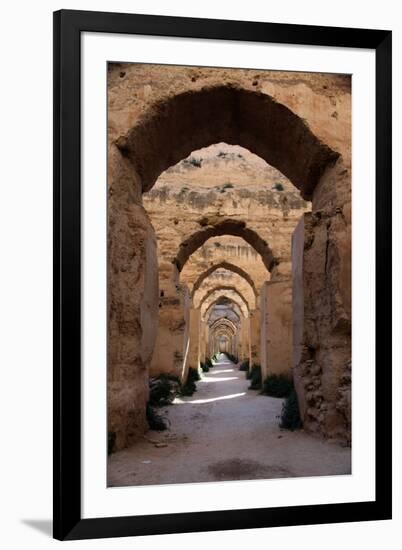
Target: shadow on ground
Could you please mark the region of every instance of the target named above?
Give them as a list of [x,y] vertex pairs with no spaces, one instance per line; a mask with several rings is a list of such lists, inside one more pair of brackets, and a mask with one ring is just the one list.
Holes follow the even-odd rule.
[[48,519],[49,520],[29,519],[24,519],[20,521],[24,524],[28,526],[35,530],[40,532],[43,534],[49,536],[47,537],[52,537],[52,524],[53,524],[52,520]]

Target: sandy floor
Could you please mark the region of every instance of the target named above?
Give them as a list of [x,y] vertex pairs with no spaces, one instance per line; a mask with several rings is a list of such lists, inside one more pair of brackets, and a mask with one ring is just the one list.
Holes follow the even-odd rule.
[[157,410],[170,420],[170,430],[163,432],[149,431],[140,442],[126,450],[115,453],[109,457],[108,470],[108,486],[176,483],[305,476],[318,476],[349,474],[351,470],[351,453],[349,448],[344,448],[334,443],[326,442],[299,431],[295,432],[281,431],[278,425],[283,400],[260,395],[256,391],[248,390],[249,382],[233,364],[224,360],[203,375],[203,379],[197,383],[197,391],[190,397],[176,398],[173,405]]

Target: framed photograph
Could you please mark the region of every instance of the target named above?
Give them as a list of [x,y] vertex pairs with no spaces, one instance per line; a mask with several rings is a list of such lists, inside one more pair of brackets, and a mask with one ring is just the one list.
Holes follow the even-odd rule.
[[54,15],[54,537],[61,540],[391,519],[391,31],[61,10]]

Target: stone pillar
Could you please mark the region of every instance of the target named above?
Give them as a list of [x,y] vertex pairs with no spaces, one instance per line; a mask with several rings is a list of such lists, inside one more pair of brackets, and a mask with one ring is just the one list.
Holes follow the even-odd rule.
[[107,397],[108,431],[114,442],[115,451],[126,447],[142,435],[147,428],[146,413],[146,405],[148,398],[148,387],[149,367],[156,337],[158,304],[158,268],[156,252],[156,240],[154,230],[141,202],[141,181],[134,171],[130,162],[124,158],[115,146],[111,146],[109,150],[108,182],[109,188],[108,213],[108,365],[107,369],[108,385]]
[[291,376],[292,372],[293,340],[292,334],[293,330],[292,321],[292,284],[291,280],[267,281],[262,287],[260,299],[261,301],[261,347],[262,351],[261,356],[261,366],[263,379],[270,374],[285,374]]
[[254,310],[250,310],[250,337],[251,359],[250,366],[260,364],[261,360],[261,341],[260,318],[260,312],[259,308]]
[[243,317],[241,320],[241,325],[242,355],[238,359],[242,362],[247,360],[251,362],[250,347],[250,317]]
[[188,340],[186,344],[186,350],[185,359],[183,367],[182,381],[185,381],[187,378],[189,368],[198,369],[199,367],[199,347],[200,325],[200,309],[190,308],[189,315],[189,323]]
[[267,330],[267,305],[266,288],[265,283],[260,290],[259,299],[259,303],[261,315],[260,326],[261,355],[261,373],[262,381],[264,381],[268,373],[267,362],[267,337],[268,339]]
[[293,294],[292,298],[293,316],[293,379],[298,398],[301,419],[305,421],[306,411],[306,404],[305,393],[302,374],[302,364],[301,362],[304,343],[304,292],[303,269],[303,260],[305,237],[305,219],[310,219],[303,216],[296,227],[292,237],[292,274]]
[[243,354],[243,332],[244,328],[242,324],[243,323],[240,323],[236,332],[235,339],[236,337],[236,354],[238,358],[238,361],[241,362]]
[[178,286],[171,284],[169,287],[165,282],[164,286],[163,295],[159,299],[159,308],[158,331],[156,343],[151,365],[150,372],[150,376],[157,376],[164,373],[175,375],[181,379],[183,372],[183,363],[186,349],[185,342],[186,329],[188,322],[189,300],[188,293],[185,287]]
[[304,219],[297,228],[293,239],[294,275],[295,285],[304,287],[299,302],[295,301],[295,334],[294,367],[296,387],[306,430],[349,443],[351,431],[351,228],[350,173],[341,160],[325,172],[316,188],[313,198],[313,213],[304,215]]
[[207,324],[204,320],[200,320],[200,331],[199,358],[199,362],[201,362],[205,363],[206,357],[206,338]]
[[199,366],[200,342],[200,332],[201,328],[200,309],[199,308],[195,309],[190,309],[190,351],[189,366],[197,370]]

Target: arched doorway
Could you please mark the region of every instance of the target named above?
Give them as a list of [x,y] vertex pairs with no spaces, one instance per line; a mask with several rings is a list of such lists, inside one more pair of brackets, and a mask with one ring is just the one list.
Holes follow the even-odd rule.
[[[109,184],[109,259],[109,341],[108,369],[109,385],[108,404],[110,429],[115,433],[118,448],[126,445],[145,427],[145,413],[147,374],[156,336],[156,316],[158,309],[157,277],[154,273],[156,262],[156,243],[152,227],[141,203],[141,192],[151,188],[160,173],[196,149],[217,142],[239,144],[256,153],[287,176],[300,191],[303,197],[313,201],[312,225],[303,229],[302,241],[311,243],[310,253],[316,258],[324,258],[323,268],[314,266],[311,283],[303,307],[303,314],[317,316],[317,307],[322,313],[321,325],[303,330],[303,341],[315,361],[322,366],[329,356],[333,372],[339,372],[350,351],[350,284],[342,285],[344,281],[348,282],[350,273],[347,245],[350,241],[350,227],[345,206],[350,198],[350,173],[340,154],[315,135],[304,121],[284,104],[265,93],[251,90],[235,83],[197,87],[168,94],[149,106],[143,115],[139,116],[128,131],[110,143]],[[202,239],[232,231],[234,235],[249,234],[246,228],[227,220],[226,226],[207,219],[195,240],[188,240],[175,256],[175,265],[180,272],[189,254]],[[330,405],[320,422],[322,430],[330,430],[338,415],[335,395],[340,375],[325,382],[322,389]],[[301,355],[300,360],[301,372],[311,357]],[[271,270],[275,264],[273,256],[266,264]],[[304,277],[301,285],[307,285]]]

